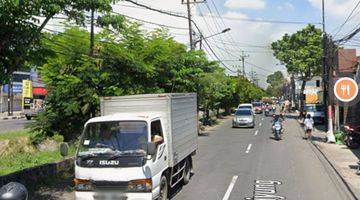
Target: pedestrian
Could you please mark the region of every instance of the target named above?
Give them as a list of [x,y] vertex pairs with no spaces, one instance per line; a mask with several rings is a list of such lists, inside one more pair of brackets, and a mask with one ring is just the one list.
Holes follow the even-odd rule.
[[304,123],[303,121],[304,127],[305,135],[304,139],[311,139],[312,137],[312,133],[314,122],[310,114],[307,114],[305,120],[304,118]]

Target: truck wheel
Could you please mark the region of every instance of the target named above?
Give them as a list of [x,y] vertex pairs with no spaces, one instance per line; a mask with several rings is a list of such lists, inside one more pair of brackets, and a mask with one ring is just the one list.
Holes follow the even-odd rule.
[[168,180],[167,180],[166,176],[163,175],[160,180],[160,192],[158,200],[168,200],[169,188]]
[[32,117],[28,115],[26,115],[26,119],[29,120],[31,120]]
[[191,168],[190,164],[188,160],[186,160],[185,163],[185,167],[183,173],[183,184],[185,185],[189,183],[191,175]]

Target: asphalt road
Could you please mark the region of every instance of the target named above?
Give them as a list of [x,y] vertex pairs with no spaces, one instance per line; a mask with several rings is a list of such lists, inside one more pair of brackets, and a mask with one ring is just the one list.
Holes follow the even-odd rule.
[[30,121],[24,118],[22,119],[16,119],[0,120],[0,134],[3,133],[10,131],[14,131],[24,129],[25,125],[29,123]]
[[227,121],[214,131],[205,136],[199,138],[199,149],[194,161],[195,166],[194,170],[194,174],[189,184],[183,187],[179,187],[173,191],[172,200],[189,200],[200,199],[215,200],[264,199],[317,200],[323,199],[330,200],[340,200],[351,199],[346,191],[344,186],[335,175],[333,171],[309,142],[302,139],[302,131],[294,119],[287,119],[285,122],[285,133],[282,141],[276,141],[272,139],[270,119],[257,114],[257,126],[253,129],[235,129],[231,128],[231,121]]
[[[194,173],[188,185],[183,186],[179,185],[171,192],[170,200],[239,200],[243,199],[262,200],[275,200],[279,199],[300,200],[344,200],[351,199],[349,193],[329,165],[315,148],[307,141],[302,139],[303,133],[295,119],[288,119],[284,122],[285,132],[282,141],[276,141],[272,139],[270,119],[257,114],[256,119],[257,123],[255,129],[237,128],[231,128],[231,120],[227,121],[205,136],[199,137],[199,148],[194,160]],[[46,198],[35,198],[38,199],[73,199],[74,193],[61,189],[42,192],[40,196]]]

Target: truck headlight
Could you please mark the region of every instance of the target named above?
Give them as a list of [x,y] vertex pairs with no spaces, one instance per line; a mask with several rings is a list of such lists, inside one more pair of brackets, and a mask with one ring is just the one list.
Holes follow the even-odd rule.
[[75,189],[77,191],[92,191],[94,190],[94,186],[92,184],[90,180],[82,179],[75,179],[77,178],[74,179]]
[[128,191],[131,192],[151,192],[152,190],[152,180],[150,179],[141,179],[137,180],[133,180],[129,182],[128,187]]

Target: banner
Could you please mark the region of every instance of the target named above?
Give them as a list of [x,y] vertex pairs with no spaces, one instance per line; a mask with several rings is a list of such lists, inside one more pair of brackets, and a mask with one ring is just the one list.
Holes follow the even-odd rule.
[[29,109],[31,108],[31,104],[33,100],[32,81],[28,80],[23,80],[22,83],[23,83],[22,94],[23,102],[22,100],[23,108],[24,109]]

